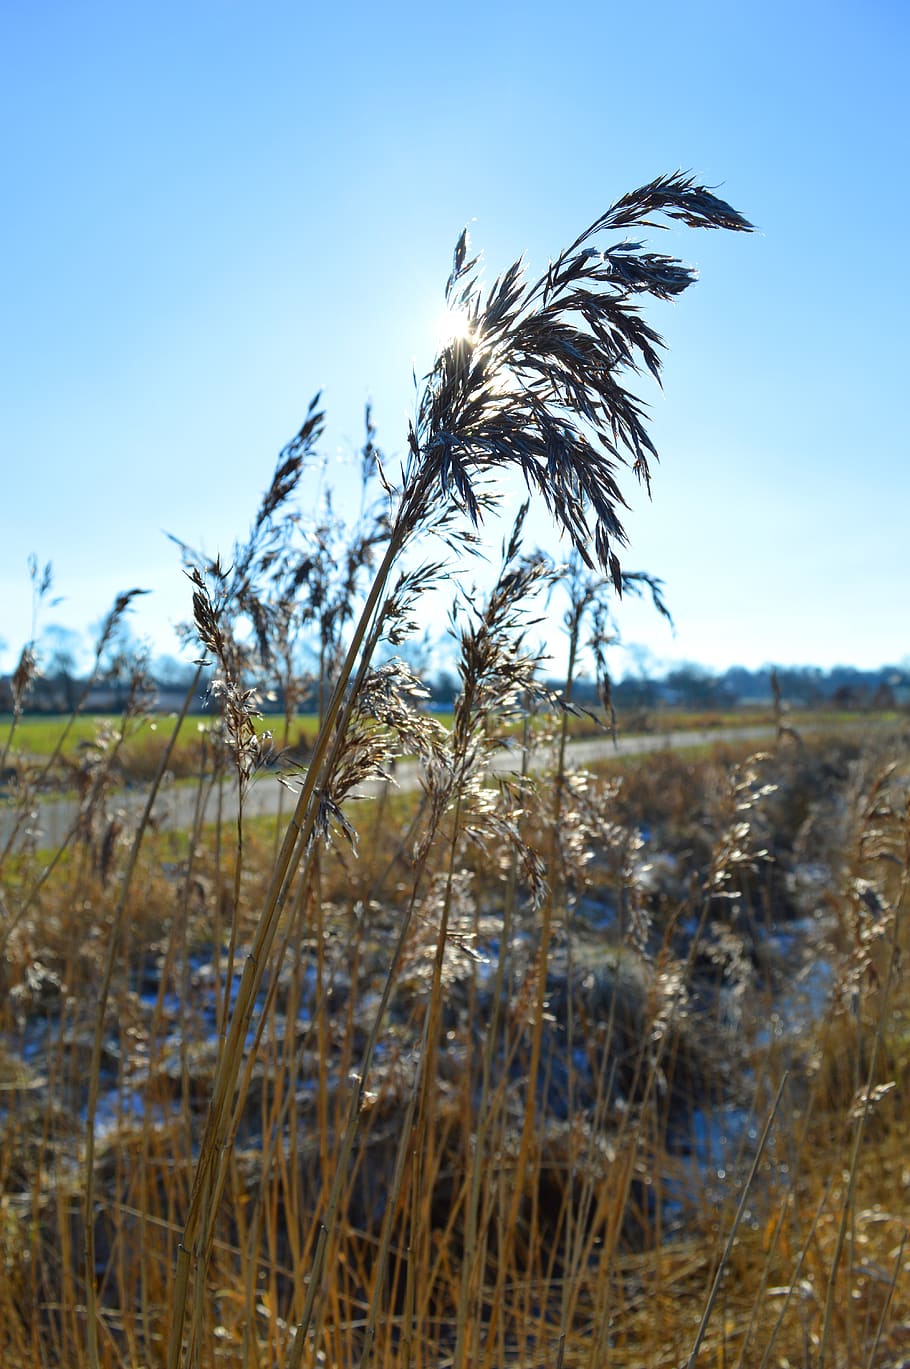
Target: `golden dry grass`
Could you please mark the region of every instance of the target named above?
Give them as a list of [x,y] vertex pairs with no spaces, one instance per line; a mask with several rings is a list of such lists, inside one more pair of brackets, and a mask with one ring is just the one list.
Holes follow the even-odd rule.
[[[280,460],[248,535],[225,564],[183,550],[192,587],[194,636],[213,664],[221,726],[200,763],[196,816],[179,837],[155,830],[155,797],[172,756],[161,753],[142,815],[118,811],[118,763],[149,698],[141,661],[133,664],[129,705],[79,771],[79,816],[50,857],[33,827],[43,776],[25,767],[8,801],[13,818],[2,852],[0,1052],[0,1351],[12,1368],[140,1366],[508,1366],[891,1365],[906,1342],[907,991],[902,979],[908,882],[907,739],[898,728],[871,739],[809,744],[783,727],[770,755],[660,756],[617,774],[572,773],[566,751],[577,652],[589,632],[605,710],[610,708],[611,595],[660,583],[622,570],[621,463],[647,483],[653,449],[630,377],[660,370],[660,339],[638,312],[641,298],[670,299],[692,284],[690,269],[636,240],[658,220],[745,231],[745,219],[679,172],[621,198],[530,284],[517,263],[484,292],[461,237],[446,292],[471,326],[442,350],[422,386],[399,485],[391,483],[368,414],[361,519],[346,530],[327,504],[304,534],[288,501],[317,448],[324,420],[315,400]],[[422,710],[420,681],[401,659],[381,659],[412,632],[417,604],[445,567],[410,555],[428,533],[462,555],[510,466],[545,503],[576,552],[568,571],[522,549],[520,511],[492,590],[460,597],[453,619],[460,692],[449,727]],[[274,758],[257,722],[257,680],[278,676],[288,706],[303,690],[294,649],[310,633],[321,724],[282,822],[260,826],[244,810],[252,780]],[[570,675],[560,696],[545,687],[529,635],[535,599],[560,582],[569,588]],[[532,714],[550,712],[556,772],[535,782],[527,768]],[[407,755],[419,764],[420,794],[356,797]],[[237,819],[205,824],[202,798],[230,784],[239,799]],[[27,647],[12,683],[17,717],[37,662]],[[97,643],[100,664],[134,592],[119,597]],[[514,769],[492,781],[488,763],[509,747]]]

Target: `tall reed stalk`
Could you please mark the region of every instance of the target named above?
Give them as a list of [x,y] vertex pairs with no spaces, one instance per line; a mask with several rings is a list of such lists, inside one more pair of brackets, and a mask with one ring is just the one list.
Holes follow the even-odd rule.
[[[178,1258],[167,1366],[176,1369],[196,1339],[200,1297],[187,1327],[191,1274],[198,1294],[203,1282],[228,1163],[227,1152],[246,1037],[264,974],[278,971],[271,952],[295,876],[306,879],[318,834],[330,818],[330,797],[357,700],[395,601],[389,589],[397,564],[418,536],[433,533],[451,541],[462,516],[475,525],[498,501],[492,478],[502,469],[517,468],[588,565],[599,564],[621,593],[622,575],[618,552],[626,540],[619,512],[625,502],[617,478],[618,463],[627,463],[647,486],[654,449],[645,425],[641,401],[622,379],[645,370],[659,377],[661,339],[639,314],[639,297],[672,298],[690,286],[695,274],[678,260],[646,251],[642,243],[624,238],[602,249],[593,245],[603,235],[676,219],[692,227],[750,230],[742,216],[690,177],[675,172],[621,198],[576,239],[535,282],[526,285],[518,262],[483,292],[462,233],[446,290],[447,302],[467,319],[467,334],[442,349],[424,383],[399,488],[379,469],[390,507],[388,540],[333,687],[294,812],[278,854],[250,948],[215,1077]],[[313,1304],[322,1289],[328,1230],[322,1225],[291,1363],[300,1363]],[[200,601],[196,620],[211,623],[207,645],[214,645],[216,626]]]

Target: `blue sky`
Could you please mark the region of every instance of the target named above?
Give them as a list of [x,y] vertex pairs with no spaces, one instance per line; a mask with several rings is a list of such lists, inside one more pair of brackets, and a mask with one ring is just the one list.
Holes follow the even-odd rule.
[[[660,462],[650,504],[636,490],[625,566],[663,576],[678,634],[632,604],[618,610],[622,636],[668,661],[882,665],[910,654],[910,474],[905,407],[908,185],[908,11],[904,3],[740,3],[389,5],[7,3],[0,7],[0,134],[6,210],[0,223],[3,269],[0,302],[0,630],[6,667],[31,631],[27,555],[53,560],[59,604],[43,617],[85,632],[122,588],[148,587],[132,626],[163,652],[175,649],[170,624],[189,614],[188,590],[166,530],[216,553],[244,534],[281,446],[296,430],[312,394],[322,388],[329,418],[326,451],[341,455],[359,443],[364,401],[372,399],[384,450],[401,452],[413,403],[411,366],[428,364],[454,240],[467,222],[491,277],[521,253],[537,271],[617,196],[667,170],[690,168],[757,224],[754,237],[674,231],[658,244],[698,266],[701,280],[677,302],[650,313],[668,343],[664,392],[648,389]],[[543,515],[531,522],[532,538],[559,551]]]

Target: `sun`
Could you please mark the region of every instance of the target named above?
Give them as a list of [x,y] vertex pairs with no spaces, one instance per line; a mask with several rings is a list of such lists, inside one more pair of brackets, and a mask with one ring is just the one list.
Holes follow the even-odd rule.
[[436,321],[434,331],[437,348],[441,349],[453,343],[463,341],[470,341],[473,336],[468,312],[463,308],[448,308],[441,312]]

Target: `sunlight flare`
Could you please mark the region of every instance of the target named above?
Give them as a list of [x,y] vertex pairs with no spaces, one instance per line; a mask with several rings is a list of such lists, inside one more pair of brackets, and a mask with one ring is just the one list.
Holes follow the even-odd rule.
[[435,340],[438,351],[456,342],[469,341],[473,339],[470,316],[465,308],[446,308],[437,317],[434,329]]

